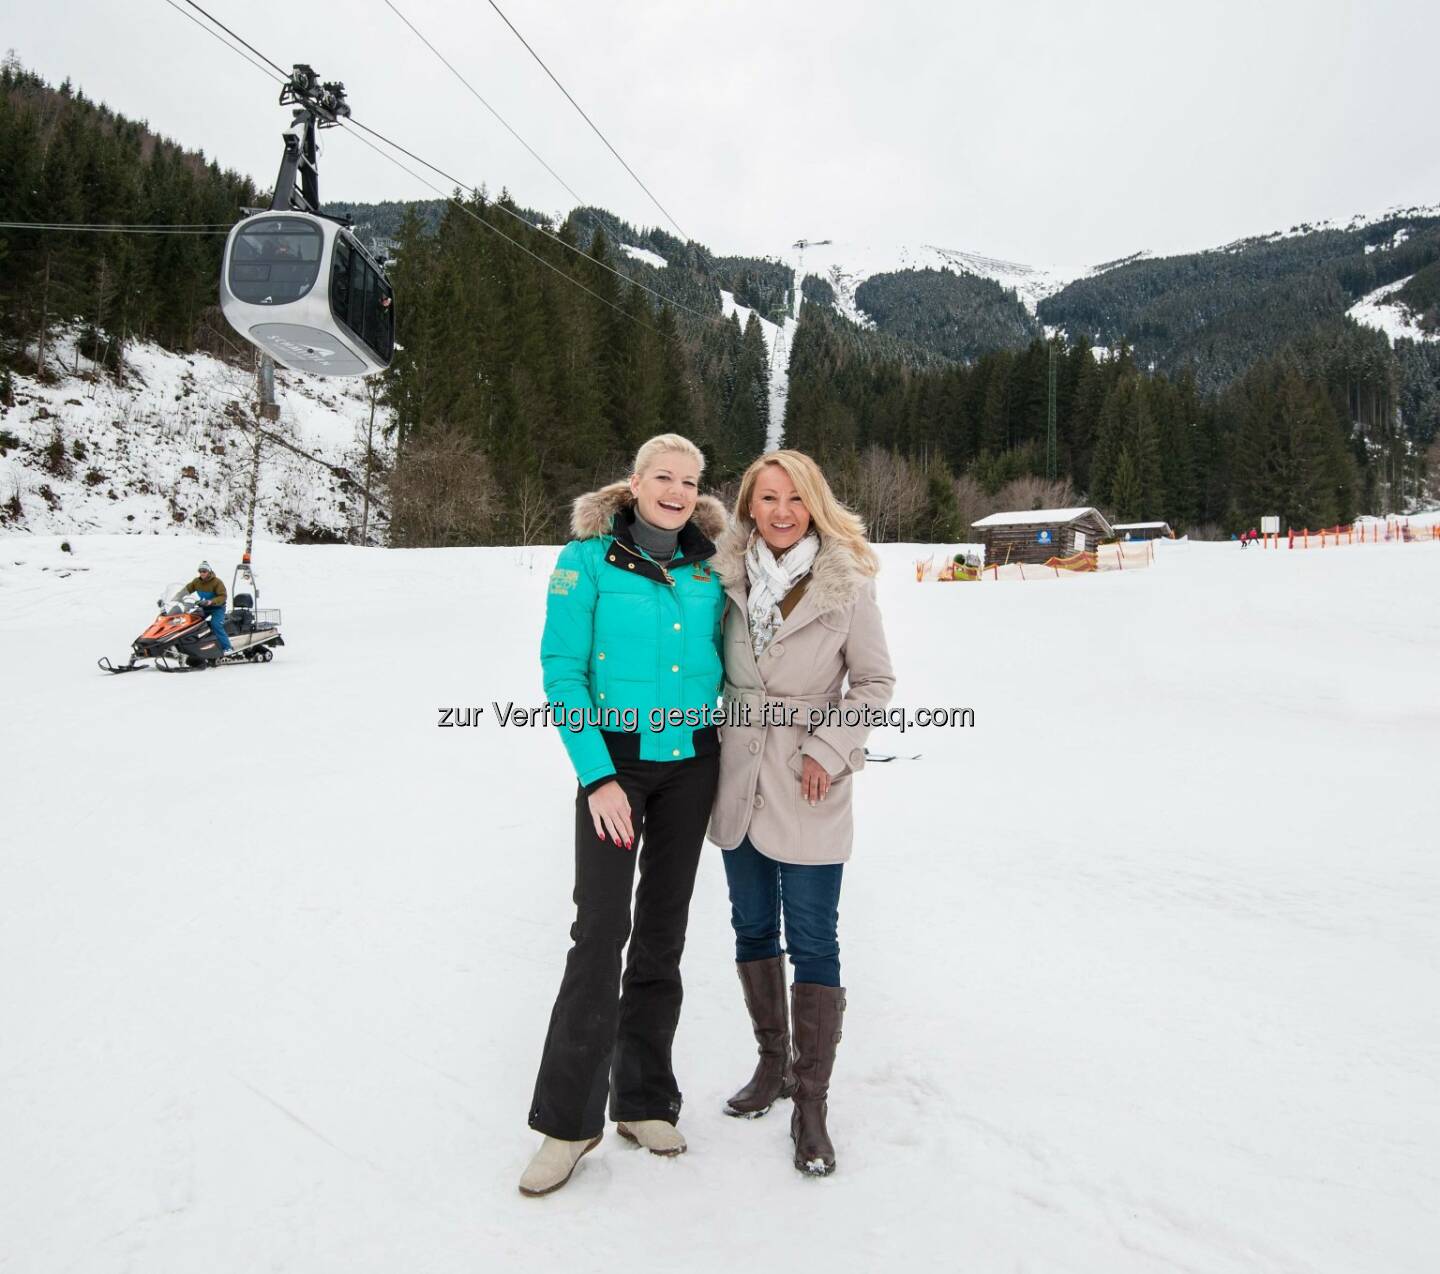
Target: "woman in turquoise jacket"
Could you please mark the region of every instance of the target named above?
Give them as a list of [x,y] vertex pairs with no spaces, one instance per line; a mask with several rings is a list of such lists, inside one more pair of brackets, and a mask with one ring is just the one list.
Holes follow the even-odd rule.
[[[607,1099],[620,1134],[658,1154],[676,1155],[686,1148],[676,1125],[682,1102],[670,1058],[683,993],[679,969],[694,879],[718,777],[717,709],[723,678],[720,644],[724,592],[709,562],[727,515],[719,502],[698,492],[704,457],[692,442],[670,433],[641,446],[630,478],[580,498],[574,505],[571,541],[565,546],[550,577],[541,654],[545,689],[577,779],[573,940],[545,1041],[528,1123],[546,1137],[521,1179],[522,1194],[542,1195],[565,1185],[580,1157],[600,1142]],[[631,896],[638,856],[640,875],[632,925]]]

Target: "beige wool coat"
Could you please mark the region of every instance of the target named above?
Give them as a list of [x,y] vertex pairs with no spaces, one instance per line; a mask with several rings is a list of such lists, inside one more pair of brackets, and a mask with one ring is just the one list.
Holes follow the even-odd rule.
[[[734,849],[746,836],[766,856],[785,863],[820,865],[848,862],[853,841],[852,783],[864,766],[869,725],[820,719],[827,709],[883,709],[893,696],[894,678],[873,582],[843,544],[825,541],[816,556],[805,591],[759,659],[755,658],[747,617],[748,582],[744,561],[747,537],[733,526],[720,537],[713,563],[727,594],[723,626],[726,722],[721,728],[720,778],[707,836],[724,849]],[[801,796],[800,779],[807,754],[823,765],[833,781],[825,799],[812,806]],[[782,709],[765,724],[761,704],[778,700]]]

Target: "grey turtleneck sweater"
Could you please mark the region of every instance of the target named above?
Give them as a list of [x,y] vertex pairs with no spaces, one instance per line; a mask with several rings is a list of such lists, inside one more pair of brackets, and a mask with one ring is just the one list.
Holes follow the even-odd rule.
[[643,550],[653,559],[662,563],[667,561],[674,555],[678,538],[678,530],[668,530],[654,526],[642,517],[637,507],[634,511],[634,518],[630,533],[636,545]]

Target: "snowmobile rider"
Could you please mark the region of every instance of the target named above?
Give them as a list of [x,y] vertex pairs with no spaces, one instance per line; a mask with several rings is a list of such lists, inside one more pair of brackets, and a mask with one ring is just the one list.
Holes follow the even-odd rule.
[[227,593],[224,583],[213,571],[208,562],[203,561],[199,564],[197,577],[191,580],[184,588],[185,593],[195,592],[201,603],[203,611],[224,654],[233,653],[233,648],[225,629],[225,608]]

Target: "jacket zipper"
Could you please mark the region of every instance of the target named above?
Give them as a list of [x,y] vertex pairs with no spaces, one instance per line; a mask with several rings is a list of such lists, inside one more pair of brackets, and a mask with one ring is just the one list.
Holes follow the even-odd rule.
[[637,559],[650,562],[659,569],[667,585],[672,587],[676,584],[674,578],[665,566],[642,551],[637,553],[622,542],[617,540],[613,542],[621,549]]

